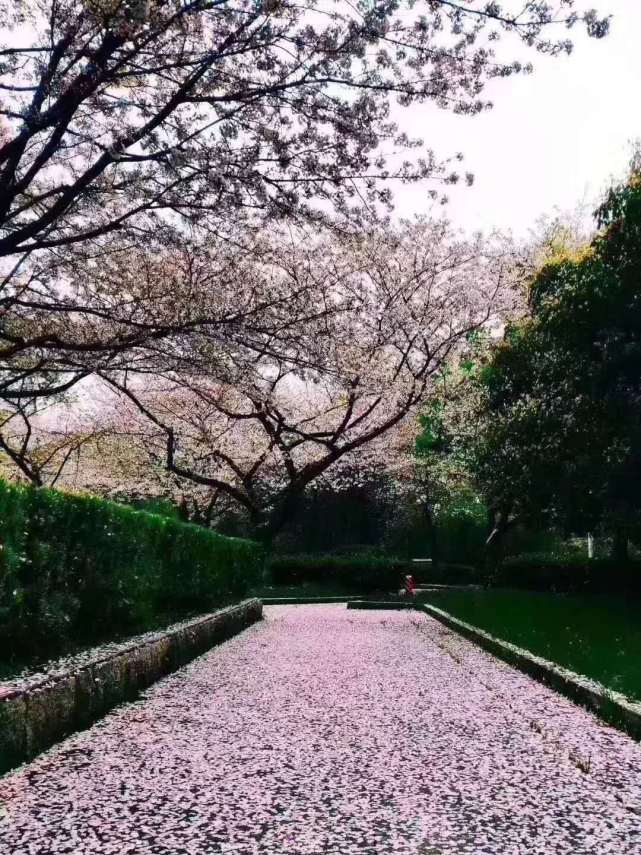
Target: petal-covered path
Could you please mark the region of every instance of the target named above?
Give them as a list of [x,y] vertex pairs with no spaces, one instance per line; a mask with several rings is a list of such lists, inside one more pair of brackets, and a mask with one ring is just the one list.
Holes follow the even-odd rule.
[[337,605],[267,607],[265,620],[150,689],[139,702],[119,708],[90,730],[69,739],[30,764],[0,779],[0,853],[16,855],[209,855],[215,853],[302,855],[353,853],[402,855],[546,855],[552,853],[637,855],[641,850],[641,746],[562,698],[486,654],[423,615],[406,612],[351,611]]

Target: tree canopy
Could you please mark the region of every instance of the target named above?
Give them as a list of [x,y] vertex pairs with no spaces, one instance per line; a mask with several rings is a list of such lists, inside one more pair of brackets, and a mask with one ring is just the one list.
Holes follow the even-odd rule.
[[530,285],[528,317],[508,325],[501,342],[491,347],[476,375],[482,429],[471,440],[473,469],[491,507],[501,510],[505,524],[510,516],[559,526],[568,531],[591,531],[602,525],[621,546],[639,527],[641,458],[641,178],[636,163],[627,182],[613,188],[595,214],[599,230],[591,242],[578,250],[564,251],[562,247],[538,270]]
[[48,402],[69,402],[81,383],[108,383],[142,415],[156,445],[161,437],[166,467],[172,475],[227,494],[268,531],[306,485],[339,460],[377,440],[416,410],[437,372],[463,345],[470,330],[483,327],[509,296],[510,247],[463,239],[440,217],[399,225],[386,224],[395,182],[428,181],[427,193],[458,180],[459,152],[440,157],[424,141],[411,138],[397,121],[401,108],[424,103],[473,115],[491,106],[483,93],[487,81],[529,71],[522,48],[551,55],[572,50],[568,31],[578,24],[598,39],[608,32],[608,19],[572,0],[560,4],[439,0],[361,0],[355,3],[275,0],[0,0],[0,403],[0,447],[22,474],[37,483],[59,477],[61,467],[104,428],[78,423],[65,439],[36,424]]
[[569,27],[582,20],[592,36],[605,35],[608,23],[591,11],[578,14],[567,0],[560,17],[549,3],[403,2],[398,0],[336,4],[274,0],[14,0],[2,3],[4,39],[0,49],[1,120],[0,153],[0,256],[74,244],[126,229],[151,233],[177,215],[221,230],[243,212],[271,217],[307,212],[322,197],[340,209],[363,194],[385,199],[389,191],[377,184],[376,178],[414,178],[445,173],[428,151],[414,161],[388,166],[381,144],[389,141],[400,148],[414,145],[390,119],[390,100],[395,97],[404,105],[430,100],[447,109],[475,112],[484,107],[481,95],[486,79],[522,71],[521,63],[495,56],[491,46],[501,32],[509,32],[542,52],[569,50],[569,40],[549,40],[548,29],[560,21]]

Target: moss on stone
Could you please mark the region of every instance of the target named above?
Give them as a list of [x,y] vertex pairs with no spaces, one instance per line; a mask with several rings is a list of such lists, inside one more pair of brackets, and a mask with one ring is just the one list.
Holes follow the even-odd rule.
[[69,675],[50,684],[34,690],[27,695],[26,712],[26,751],[28,757],[32,757],[48,747],[61,738],[74,730],[75,724],[75,675]]
[[96,697],[97,689],[94,681],[93,670],[91,667],[81,668],[76,674],[75,691],[75,718],[76,728],[81,729],[91,724],[100,715],[100,709]]
[[23,695],[18,695],[0,698],[0,775],[24,760],[26,749],[26,703]]
[[171,672],[171,639],[166,636],[153,642],[149,645],[155,668],[159,678],[160,678]]
[[137,694],[157,681],[163,674],[153,644],[146,644],[138,648],[127,652],[124,656],[127,666],[127,698],[134,698]]
[[93,666],[93,676],[95,688],[94,698],[98,714],[102,714],[125,700],[127,695],[127,663],[122,653],[112,658]]

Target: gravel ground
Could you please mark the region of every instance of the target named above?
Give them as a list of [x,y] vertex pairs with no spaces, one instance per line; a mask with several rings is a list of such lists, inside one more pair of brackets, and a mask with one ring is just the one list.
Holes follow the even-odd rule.
[[101,855],[211,855],[215,853],[302,855],[361,853],[365,855],[546,855],[550,853],[638,855],[641,850],[641,746],[557,695],[487,655],[426,616],[407,612],[347,611],[342,605],[266,607],[266,619],[150,689],[140,702],[119,708],[90,730],[69,739],[31,763],[0,779],[0,853],[15,855],[62,853]]

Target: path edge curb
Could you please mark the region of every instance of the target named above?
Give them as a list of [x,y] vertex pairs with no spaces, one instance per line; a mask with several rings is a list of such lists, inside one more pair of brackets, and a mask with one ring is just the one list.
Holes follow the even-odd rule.
[[328,604],[347,603],[360,600],[360,596],[346,596],[310,597],[300,596],[302,597],[261,597],[262,605],[277,605]]
[[46,677],[25,689],[0,686],[0,775],[31,759],[74,732],[88,727],[119,704],[133,700],[145,689],[207,651],[237,634],[262,618],[263,605],[260,599],[252,598],[140,639],[132,638],[131,644],[110,655],[98,655],[81,666]]
[[508,664],[514,667],[594,713],[605,722],[641,741],[641,703],[634,703],[624,696],[602,685],[517,646],[496,637],[477,627],[467,623],[434,606],[418,603],[394,603],[358,601],[347,604],[348,608],[411,609],[424,613]]

